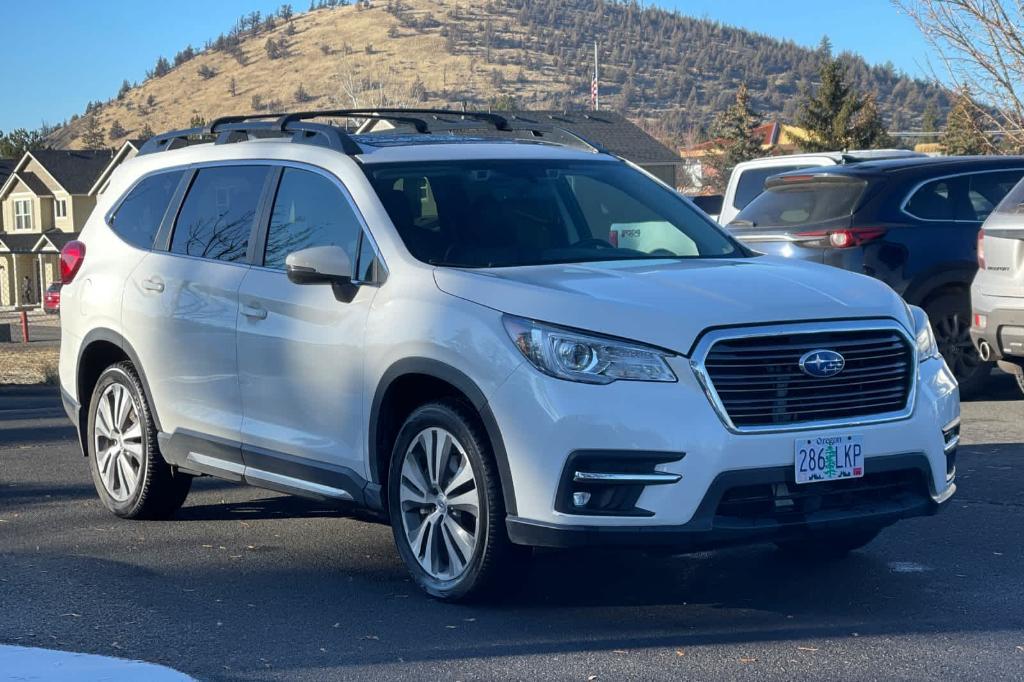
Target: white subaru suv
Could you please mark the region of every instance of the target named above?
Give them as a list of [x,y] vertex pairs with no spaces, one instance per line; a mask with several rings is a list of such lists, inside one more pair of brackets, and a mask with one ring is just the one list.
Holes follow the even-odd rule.
[[[368,508],[390,523],[399,552],[418,585],[437,598],[461,599],[508,587],[532,547],[608,545],[690,550],[767,541],[811,557],[839,555],[863,545],[897,519],[934,513],[953,495],[959,414],[958,386],[936,349],[928,319],[879,281],[833,268],[760,255],[739,244],[678,194],[637,168],[564,130],[528,125],[500,115],[432,110],[343,111],[218,119],[204,128],[159,135],[119,168],[81,235],[62,251],[61,388],[102,502],[123,518],[168,518],[183,504],[194,476],[204,475]],[[352,135],[329,119],[388,119],[390,131]]]

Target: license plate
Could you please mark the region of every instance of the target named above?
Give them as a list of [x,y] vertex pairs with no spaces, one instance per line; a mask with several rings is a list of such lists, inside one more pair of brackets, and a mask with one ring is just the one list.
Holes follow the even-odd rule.
[[795,479],[798,484],[850,478],[858,478],[864,476],[864,457],[862,445],[862,436],[837,433],[816,435],[795,439]]

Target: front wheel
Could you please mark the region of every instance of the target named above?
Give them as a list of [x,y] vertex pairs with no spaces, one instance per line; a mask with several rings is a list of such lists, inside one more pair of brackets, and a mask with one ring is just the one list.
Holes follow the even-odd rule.
[[521,572],[517,570],[529,550],[510,544],[505,527],[505,514],[498,473],[485,435],[468,407],[457,401],[446,400],[425,405],[415,410],[405,422],[399,433],[393,450],[388,483],[388,509],[394,536],[400,554],[417,584],[429,594],[439,599],[455,601],[487,596],[497,586],[507,591]]
[[137,373],[130,362],[121,362],[106,369],[97,381],[89,406],[87,430],[90,468],[94,485],[103,504],[117,516],[130,519],[152,519],[169,517],[182,505],[191,487],[192,477],[173,470],[162,457],[156,438],[157,431]]
[[924,307],[931,323],[939,350],[958,382],[962,398],[976,395],[984,388],[994,364],[982,360],[970,337],[971,315],[970,296],[957,294],[943,294],[929,301]]

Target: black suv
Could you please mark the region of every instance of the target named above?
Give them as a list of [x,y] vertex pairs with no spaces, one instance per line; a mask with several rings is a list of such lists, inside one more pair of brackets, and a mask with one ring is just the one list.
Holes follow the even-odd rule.
[[930,317],[941,352],[960,383],[963,396],[978,392],[992,367],[981,360],[969,336],[971,318],[970,285],[977,268],[977,239],[981,223],[1024,174],[1024,156],[911,158],[807,169],[772,176],[765,183],[765,192],[748,204],[728,226],[732,233],[759,252],[820,262],[869,275],[887,283],[910,303],[922,306]]

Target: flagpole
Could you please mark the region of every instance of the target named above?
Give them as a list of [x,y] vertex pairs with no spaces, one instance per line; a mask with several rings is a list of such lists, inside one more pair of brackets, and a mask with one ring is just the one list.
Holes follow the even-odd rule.
[[594,81],[593,85],[594,97],[594,109],[595,111],[599,110],[599,81],[598,52],[598,44],[596,39],[594,42]]

